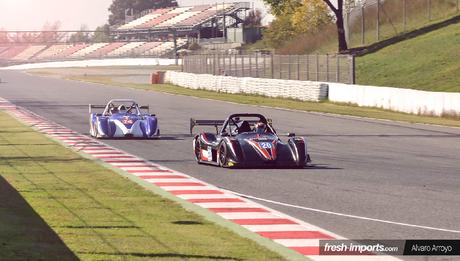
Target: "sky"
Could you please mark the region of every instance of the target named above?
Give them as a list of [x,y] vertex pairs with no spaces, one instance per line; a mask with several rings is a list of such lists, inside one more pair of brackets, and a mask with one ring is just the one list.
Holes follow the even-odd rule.
[[[82,24],[87,25],[90,29],[94,29],[98,26],[105,24],[109,15],[108,8],[113,0],[0,0],[0,10],[2,11],[0,17],[0,28],[7,30],[40,30],[46,22],[53,23],[57,21],[61,21],[61,30],[79,30]],[[185,6],[216,3],[216,0],[178,0],[179,5]],[[262,0],[240,0],[240,2],[252,2],[255,8],[264,9],[264,5]],[[239,2],[231,0],[218,0],[217,3],[228,2]]]
[[0,0],[0,10],[2,10],[0,17],[0,27],[9,30],[40,30],[46,22],[53,23],[60,20],[62,30],[79,30],[82,24],[88,25],[90,29],[94,29],[98,26],[106,23],[108,16],[108,8],[113,0]]

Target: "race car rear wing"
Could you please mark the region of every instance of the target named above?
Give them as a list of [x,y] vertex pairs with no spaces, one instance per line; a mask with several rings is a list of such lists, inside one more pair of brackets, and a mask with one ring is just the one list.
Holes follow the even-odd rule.
[[191,118],[190,121],[190,135],[193,135],[193,128],[196,126],[214,126],[216,129],[216,134],[218,131],[218,127],[223,125],[225,121],[226,120],[198,120]]
[[[95,105],[89,104],[89,111],[90,115],[92,113],[92,109],[105,109],[106,107],[106,105]],[[149,106],[147,105],[143,105],[145,106],[139,106],[140,111],[141,110],[146,110],[148,114],[149,112]]]
[[89,111],[90,115],[92,113],[92,109],[105,109],[106,105],[95,105],[89,104]]
[[[216,130],[216,132],[217,134],[219,130],[218,127],[223,125],[225,121],[226,120],[198,120],[191,118],[190,121],[190,135],[193,135],[193,128],[196,126],[214,126]],[[258,122],[257,120],[249,120],[248,123],[252,125]],[[271,126],[272,125],[272,121],[271,119],[267,119],[267,123]]]

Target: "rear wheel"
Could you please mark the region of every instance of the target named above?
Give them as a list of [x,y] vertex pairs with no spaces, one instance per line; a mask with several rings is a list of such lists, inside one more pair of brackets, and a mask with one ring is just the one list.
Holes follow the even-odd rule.
[[222,142],[219,146],[217,153],[217,158],[219,166],[226,167],[228,162],[228,150],[227,146],[225,142]]

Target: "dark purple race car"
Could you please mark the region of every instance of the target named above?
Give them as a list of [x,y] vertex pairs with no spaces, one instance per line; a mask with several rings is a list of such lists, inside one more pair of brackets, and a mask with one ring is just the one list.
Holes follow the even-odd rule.
[[260,114],[232,114],[225,120],[199,120],[191,119],[190,131],[192,135],[194,126],[214,126],[216,129],[216,133],[205,132],[195,135],[193,142],[193,149],[197,163],[203,163],[225,167],[280,167],[303,168],[310,162],[310,157],[307,151],[307,145],[305,139],[301,137],[295,137],[295,134],[290,134],[288,139],[285,143],[279,138],[272,126],[270,121]]

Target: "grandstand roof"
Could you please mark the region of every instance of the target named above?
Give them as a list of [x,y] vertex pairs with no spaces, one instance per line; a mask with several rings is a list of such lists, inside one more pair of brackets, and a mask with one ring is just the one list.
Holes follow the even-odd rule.
[[172,29],[179,30],[190,30],[210,21],[215,18],[225,15],[233,15],[242,10],[246,10],[250,8],[250,4],[247,2],[240,2],[238,3],[224,3],[209,5],[201,5],[159,9],[145,11],[141,16],[136,19],[117,28],[116,31],[120,32],[133,31],[168,31]]

